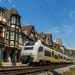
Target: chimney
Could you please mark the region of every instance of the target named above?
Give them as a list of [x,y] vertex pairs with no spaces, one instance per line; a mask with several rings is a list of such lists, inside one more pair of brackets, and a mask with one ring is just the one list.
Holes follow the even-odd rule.
[[15,8],[15,3],[13,3],[13,8]]

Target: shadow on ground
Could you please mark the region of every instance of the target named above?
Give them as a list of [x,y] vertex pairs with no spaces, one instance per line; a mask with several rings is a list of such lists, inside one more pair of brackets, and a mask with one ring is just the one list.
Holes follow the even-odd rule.
[[[52,74],[52,75],[62,75],[58,73],[55,71],[54,70],[50,71],[51,73],[50,75]],[[49,75],[49,74],[48,75]]]

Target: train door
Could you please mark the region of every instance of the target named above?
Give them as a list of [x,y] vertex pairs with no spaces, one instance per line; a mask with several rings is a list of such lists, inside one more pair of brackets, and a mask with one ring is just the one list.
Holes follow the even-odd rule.
[[68,64],[69,62],[69,57],[68,59]]
[[41,45],[38,50],[38,60],[41,60],[43,56],[43,47]]
[[58,51],[58,62],[60,62],[60,53]]
[[54,62],[54,50],[51,49],[51,62]]
[[67,62],[66,59],[66,55],[65,58],[65,62]]

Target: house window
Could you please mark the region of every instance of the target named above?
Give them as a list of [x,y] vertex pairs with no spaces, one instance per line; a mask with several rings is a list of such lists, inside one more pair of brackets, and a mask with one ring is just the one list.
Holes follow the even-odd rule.
[[16,42],[17,40],[17,33],[16,35]]
[[27,30],[25,30],[25,34],[27,35]]
[[1,14],[2,16],[2,12],[1,10]]
[[23,44],[24,39],[22,36],[22,42]]
[[0,35],[1,33],[2,27],[1,29],[0,27]]
[[3,13],[3,17],[4,19],[4,15]]
[[7,31],[6,33],[6,39],[8,39],[9,38],[8,33]]
[[19,25],[19,18],[17,16],[17,25]]
[[15,24],[15,16],[12,16],[12,23]]
[[56,46],[53,47],[56,48]]
[[0,35],[1,37],[2,29],[2,28],[0,28]]
[[33,34],[31,32],[31,37],[33,37]]
[[11,32],[11,40],[14,40],[14,32]]

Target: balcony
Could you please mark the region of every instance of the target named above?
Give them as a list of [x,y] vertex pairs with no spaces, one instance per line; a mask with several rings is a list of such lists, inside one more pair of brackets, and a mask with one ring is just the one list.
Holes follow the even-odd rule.
[[5,44],[5,39],[4,38],[0,36],[0,44]]

